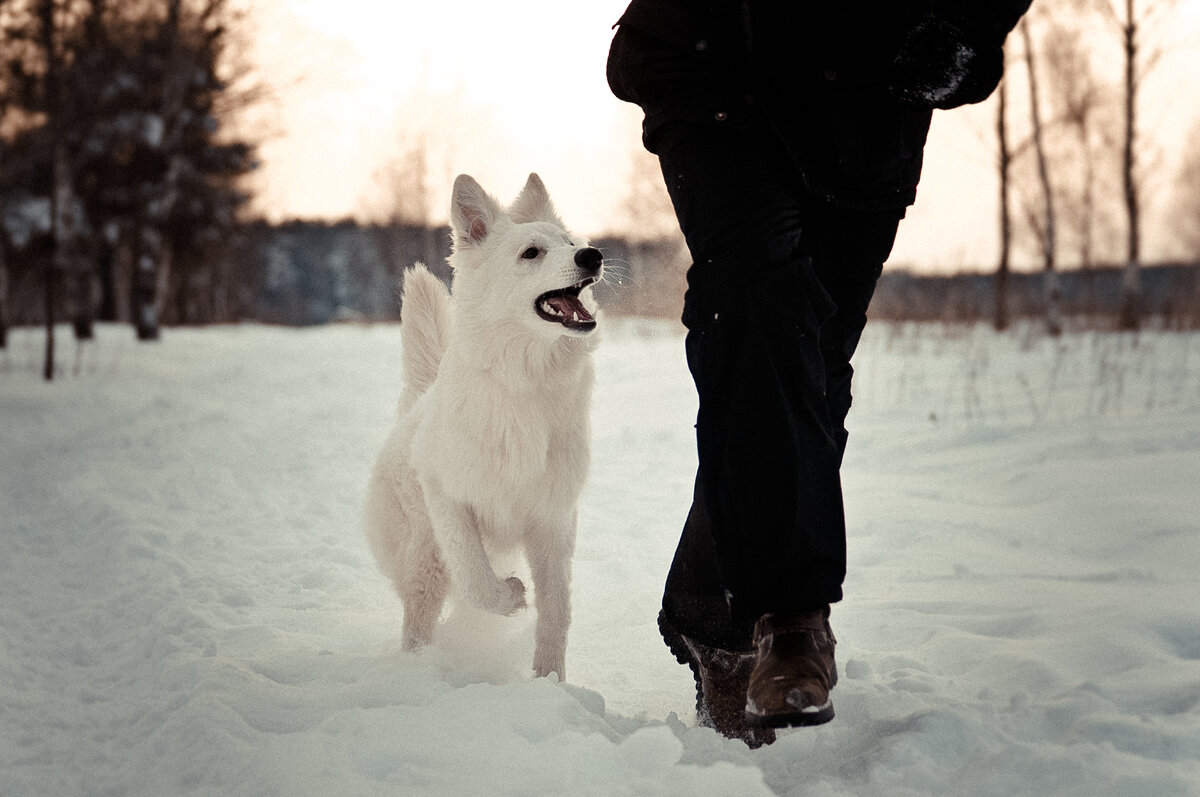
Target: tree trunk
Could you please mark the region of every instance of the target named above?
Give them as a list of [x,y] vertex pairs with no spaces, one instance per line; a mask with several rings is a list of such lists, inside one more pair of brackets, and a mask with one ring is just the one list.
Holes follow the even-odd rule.
[[1094,265],[1094,252],[1093,231],[1095,216],[1095,164],[1088,147],[1089,138],[1088,128],[1085,124],[1079,128],[1079,139],[1080,151],[1084,156],[1084,170],[1080,214],[1080,267],[1086,269],[1091,269]]
[[95,336],[94,330],[96,317],[98,289],[98,278],[93,266],[94,260],[84,253],[83,233],[73,223],[69,228],[68,266],[69,288],[69,296],[74,334],[77,341],[93,340]]
[[1078,129],[1080,150],[1084,155],[1084,184],[1081,198],[1080,219],[1081,238],[1080,243],[1080,267],[1083,272],[1083,311],[1090,320],[1096,316],[1097,306],[1094,281],[1094,245],[1093,230],[1095,219],[1095,164],[1088,147],[1089,139],[1089,126],[1085,120]]
[[152,341],[159,339],[158,291],[157,262],[162,252],[161,237],[157,231],[145,226],[138,237],[136,255],[133,270],[133,282],[131,294],[137,339],[141,341]]
[[159,243],[158,250],[154,259],[155,265],[155,314],[160,324],[165,317],[170,322],[170,316],[168,302],[171,297],[171,286],[173,282],[173,251],[170,244],[165,235],[160,232],[158,237]]
[[1122,168],[1123,183],[1128,229],[1128,240],[1127,257],[1123,273],[1119,325],[1123,330],[1138,330],[1141,321],[1140,238],[1140,216],[1139,199],[1135,180],[1136,106],[1138,79],[1136,72],[1137,42],[1137,25],[1135,15],[1134,0],[1126,0],[1126,15],[1123,27],[1125,51],[1125,74],[1124,113],[1125,131]]
[[52,251],[46,259],[44,269],[44,308],[46,331],[43,376],[46,381],[53,381],[55,369],[54,355],[55,351],[54,331],[57,297],[57,267],[62,245],[61,224],[63,211],[60,185],[65,176],[66,158],[65,150],[61,144],[60,119],[58,115],[58,53],[55,34],[54,5],[52,0],[41,0],[38,9],[41,42],[46,57],[45,102],[52,137],[52,184],[50,192],[50,207],[52,230]]
[[56,282],[56,272],[53,256],[46,260],[44,275],[44,307],[46,334],[43,376],[46,381],[53,381],[55,369],[54,355],[55,351],[54,329]]
[[1033,140],[1039,180],[1044,204],[1044,230],[1042,238],[1043,265],[1045,279],[1044,288],[1047,333],[1056,336],[1062,333],[1060,313],[1060,293],[1056,270],[1056,240],[1057,234],[1054,197],[1045,150],[1044,135],[1039,106],[1039,91],[1032,38],[1026,18],[1020,24],[1024,45],[1030,95],[1031,120],[1033,129]]
[[138,249],[136,242],[137,228],[128,221],[121,221],[119,231],[111,262],[111,278],[113,282],[114,316],[112,320],[124,323],[133,321],[134,315],[132,290],[135,266]]
[[995,282],[995,304],[994,327],[997,331],[1004,331],[1009,327],[1008,286],[1010,266],[1011,232],[1010,179],[1011,153],[1009,147],[1006,118],[1007,102],[1007,91],[1006,82],[1002,79],[998,88],[997,132],[999,148],[998,165],[999,169],[1000,209],[1000,246],[999,261]]
[[99,298],[97,305],[97,319],[101,321],[115,322],[121,320],[118,314],[118,293],[120,284],[119,277],[118,255],[120,243],[114,222],[113,235],[105,234],[98,237],[98,251],[95,258],[98,272]]
[[9,276],[6,255],[2,243],[0,243],[0,349],[6,348],[7,344],[8,316],[7,318]]

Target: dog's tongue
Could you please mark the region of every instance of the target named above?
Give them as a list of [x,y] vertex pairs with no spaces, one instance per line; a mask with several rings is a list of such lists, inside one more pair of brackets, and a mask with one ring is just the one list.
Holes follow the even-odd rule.
[[568,294],[549,297],[544,301],[553,309],[555,314],[561,316],[561,320],[564,325],[570,326],[574,324],[595,322],[593,318],[583,305],[579,298]]

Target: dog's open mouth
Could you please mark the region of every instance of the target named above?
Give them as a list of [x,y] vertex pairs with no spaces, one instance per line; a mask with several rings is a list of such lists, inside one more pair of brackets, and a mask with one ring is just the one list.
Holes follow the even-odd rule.
[[583,289],[596,282],[595,278],[590,277],[580,282],[568,287],[547,292],[539,296],[535,303],[536,312],[542,319],[559,324],[571,330],[588,331],[596,327],[596,321],[580,301],[579,295]]

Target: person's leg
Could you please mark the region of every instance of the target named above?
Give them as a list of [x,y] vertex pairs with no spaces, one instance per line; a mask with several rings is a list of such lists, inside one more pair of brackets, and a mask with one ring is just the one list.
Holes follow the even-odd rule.
[[[695,262],[690,272],[683,322],[688,326],[687,356],[701,401],[696,433],[700,461],[693,500],[666,583],[659,623],[664,640],[677,659],[691,668],[697,683],[697,712],[700,723],[754,747],[774,741],[774,730],[748,726],[744,713],[747,688],[756,661],[749,632],[755,618],[733,621],[730,594],[744,594],[730,580],[742,571],[741,538],[727,511],[740,497],[728,474],[746,468],[736,479],[749,484],[771,476],[757,459],[764,451],[756,441],[744,440],[735,462],[724,464],[728,435],[744,435],[732,419],[741,407],[757,417],[754,394],[765,372],[748,379],[739,375],[742,347],[762,348],[746,341],[748,325],[746,307],[766,301],[763,313],[794,312],[794,307],[811,305],[809,299],[776,306],[776,283],[786,283],[795,294],[801,268],[795,253],[803,224],[798,180],[772,138],[758,127],[749,132],[674,128],[663,132],[656,142],[667,184]],[[818,391],[813,403],[823,409],[823,395]],[[763,499],[747,494],[743,500],[752,503]],[[775,441],[769,423],[761,429]]]
[[662,133],[656,142],[669,192],[694,260],[685,305],[688,360],[700,399],[697,432],[699,466],[696,495],[667,584],[663,608],[669,620],[690,636],[724,649],[750,650],[752,624],[766,611],[820,606],[838,600],[844,571],[844,530],[838,469],[841,454],[826,396],[826,370],[820,344],[822,326],[836,310],[800,246],[808,209],[800,179],[772,133],[763,124],[744,132],[676,127]]
[[813,210],[801,246],[812,259],[814,273],[838,309],[821,329],[821,349],[826,371],[826,387],[830,417],[840,456],[844,454],[847,438],[845,420],[851,405],[852,358],[867,322],[867,310],[884,263],[890,254],[900,220],[905,212],[901,209],[853,210],[824,206]]
[[[685,309],[688,359],[700,398],[697,432],[699,463],[694,500],[665,586],[660,627],[675,656],[692,667],[702,691],[697,708],[714,719],[748,695],[748,721],[767,726],[820,723],[833,717],[829,691],[837,679],[827,606],[840,598],[845,568],[845,533],[839,470],[846,443],[845,419],[850,405],[851,358],[866,322],[866,310],[895,235],[901,211],[847,211],[812,201],[773,151],[773,139],[757,130],[726,136],[707,131],[677,130],[659,140],[659,154],[680,222],[694,257]],[[727,717],[713,726],[752,744],[770,741],[769,729],[741,725]],[[720,651],[746,651],[735,662]]]
[[[831,435],[835,445],[839,466],[847,441],[845,421],[851,402],[851,359],[866,323],[866,310],[895,235],[901,210],[853,211],[822,205],[807,212],[808,224],[802,236],[801,249],[812,263],[813,273],[837,309],[820,328],[819,348],[825,371],[825,394]],[[822,724],[835,716],[829,693],[838,680],[828,606],[790,608],[781,604],[760,616],[754,630],[755,662],[746,689],[746,720],[749,727],[762,734],[775,727]]]

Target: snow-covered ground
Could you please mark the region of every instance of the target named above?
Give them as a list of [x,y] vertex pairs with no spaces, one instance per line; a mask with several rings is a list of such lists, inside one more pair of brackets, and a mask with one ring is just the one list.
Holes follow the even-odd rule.
[[754,751],[695,726],[691,678],[668,655],[654,630],[660,585],[691,493],[694,399],[675,327],[613,321],[598,352],[592,475],[582,503],[567,684],[530,678],[531,619],[453,614],[434,647],[415,656],[399,652],[400,605],[371,561],[358,521],[368,468],[389,427],[400,385],[397,327],[168,329],[158,345],[136,345],[129,329],[104,326],[80,357],[64,331],[61,379],[46,385],[39,376],[41,333],[17,329],[0,357],[0,795],[739,795],[1195,795],[1200,793],[1200,348],[1198,335],[1070,335],[1058,341],[984,330],[873,326],[862,346],[845,477],[850,530],[847,599],[833,611],[843,678],[834,694],[838,717],[828,726],[784,732],[774,745]]

